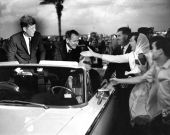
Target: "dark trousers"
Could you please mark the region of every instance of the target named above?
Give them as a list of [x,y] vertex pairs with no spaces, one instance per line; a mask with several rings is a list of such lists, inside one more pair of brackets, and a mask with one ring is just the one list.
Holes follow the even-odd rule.
[[165,121],[164,120],[164,119],[161,114],[159,115],[153,119],[150,123],[150,131],[151,135],[170,135],[170,123],[168,123]]
[[114,105],[115,111],[114,113],[115,117],[115,124],[113,125],[114,133],[112,134],[119,135],[131,135],[131,127],[130,120],[129,103],[129,99],[130,93],[132,88],[130,87],[131,88],[126,88],[120,89],[122,88],[115,88],[117,89],[116,92],[118,89],[118,93],[114,93],[116,94],[115,97],[116,95],[115,102],[115,107]]
[[145,124],[139,125],[140,124],[135,124],[132,129],[131,135],[170,135],[170,123],[168,123],[165,121],[164,120],[164,119],[161,114],[159,115],[151,120],[151,121]]
[[131,135],[150,135],[150,126],[149,128],[150,122],[149,124],[150,119],[147,119],[143,116],[137,116],[133,121],[132,123],[133,125],[131,129]]

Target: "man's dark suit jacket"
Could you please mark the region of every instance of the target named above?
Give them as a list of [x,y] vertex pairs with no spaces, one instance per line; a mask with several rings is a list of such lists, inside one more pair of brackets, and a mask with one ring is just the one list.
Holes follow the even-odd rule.
[[44,60],[46,54],[44,46],[42,42],[42,38],[40,34],[41,33],[35,32],[34,37],[33,36],[31,40],[30,55],[28,52],[25,40],[23,34],[23,32],[20,32],[15,34],[10,37],[9,45],[7,49],[7,53],[8,61],[18,61],[20,63],[24,63],[22,64],[29,63],[38,63],[40,59],[41,60]]
[[80,55],[81,49],[82,48],[77,47],[76,49],[72,49],[70,53],[67,52],[66,43],[65,39],[64,41],[57,43],[55,43],[54,48],[55,46],[53,60],[62,61],[75,61],[79,62]]
[[[125,76],[125,71],[130,71],[129,63],[109,63],[109,64],[107,68],[104,76],[103,79],[105,79],[109,80],[112,75],[113,72],[115,72],[116,78],[127,78],[127,76]],[[122,55],[122,51],[120,46],[118,46],[113,50],[112,55]],[[131,51],[131,46],[128,46],[128,47],[125,53],[130,53]]]
[[[109,63],[108,67],[103,78],[104,79],[105,79],[109,80],[113,73],[115,72],[115,77],[118,78],[126,78],[129,76],[125,76],[125,71],[130,71],[130,68],[129,63]],[[122,88],[122,85],[120,84],[115,87],[118,89],[120,89],[116,91],[116,94],[118,97],[125,94],[125,95],[127,94],[129,96],[131,90],[133,85],[126,85],[126,88]],[[119,46],[111,53],[114,55],[120,55],[122,54],[121,47]],[[131,46],[129,45],[125,53],[130,53],[131,51]],[[123,90],[126,89],[128,90]]]
[[[126,85],[124,88],[122,84],[119,84],[115,86],[116,91],[115,92],[115,110],[115,114],[112,115],[115,115],[116,121],[115,119],[116,126],[113,126],[117,128],[115,130],[115,134],[120,134],[127,135],[130,129],[130,122],[129,105],[129,97],[132,89],[134,85]],[[129,76],[125,76],[125,71],[130,71],[129,63],[109,63],[108,67],[103,78],[109,80],[113,73],[115,72],[116,79],[117,78],[126,78]],[[121,47],[119,46],[111,53],[114,55],[120,55],[122,54]],[[129,46],[126,51],[125,53],[130,53],[131,51],[131,46]]]

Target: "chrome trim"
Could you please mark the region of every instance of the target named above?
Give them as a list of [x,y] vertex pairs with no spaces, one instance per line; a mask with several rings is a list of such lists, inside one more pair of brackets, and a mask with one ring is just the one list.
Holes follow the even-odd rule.
[[105,104],[103,106],[99,113],[96,117],[91,125],[85,135],[89,135],[93,130],[95,127],[96,123],[98,123],[98,122],[102,116],[103,113],[105,109],[109,104],[111,100],[111,98],[112,98],[114,94],[113,95],[114,91],[113,91],[108,98],[109,99],[105,99],[107,100]]

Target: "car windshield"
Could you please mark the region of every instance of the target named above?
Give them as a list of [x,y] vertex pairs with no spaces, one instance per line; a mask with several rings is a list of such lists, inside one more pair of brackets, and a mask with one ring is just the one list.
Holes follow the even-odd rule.
[[[4,66],[0,67],[0,103],[21,103],[19,104],[23,103],[18,101],[23,101],[24,105],[28,102],[32,102],[31,106],[33,103],[38,104],[48,105],[55,106],[64,106],[79,105],[85,103],[85,98],[84,73],[83,69],[79,68],[58,67],[42,66],[27,66],[20,66],[16,65],[18,66]],[[18,102],[10,102],[12,101],[16,101]]]

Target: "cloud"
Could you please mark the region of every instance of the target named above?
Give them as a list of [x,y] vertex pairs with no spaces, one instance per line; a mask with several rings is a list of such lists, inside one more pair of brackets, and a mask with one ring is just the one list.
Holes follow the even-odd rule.
[[13,22],[15,20],[16,20],[25,14],[29,14],[34,15],[36,14],[36,8],[37,4],[35,3],[38,3],[33,0],[6,0],[4,0],[6,1],[0,0],[0,6],[2,3],[3,7],[0,12],[1,14],[1,18],[0,23]]
[[73,9],[77,9],[75,10],[80,9],[85,9],[99,7],[107,6],[111,4],[113,2],[109,0],[80,0],[82,1],[78,0],[74,0],[74,3],[72,0],[68,0],[64,2],[64,3],[66,9],[71,7]]
[[[170,6],[170,0],[65,0],[63,4],[64,6],[61,19],[62,23],[62,33],[64,34],[66,30],[70,29],[74,29],[78,30],[81,34],[92,32],[90,31],[95,31],[99,33],[111,34],[116,32],[119,27],[129,25],[134,32],[137,28],[143,26],[150,27],[154,26],[156,30],[166,30],[170,25],[168,22],[170,22],[169,16],[170,12],[169,8]],[[19,25],[17,24],[20,17],[25,14],[29,14],[35,17],[39,25],[39,29],[41,33],[45,35],[49,35],[58,34],[58,23],[56,11],[54,5],[38,5],[42,0],[0,0],[0,36],[8,37],[20,29],[16,27]]]
[[[74,2],[71,3],[71,0],[68,0],[65,4],[66,9],[62,12],[64,12],[63,19],[65,22],[69,22],[70,26],[74,26],[81,27],[81,30],[85,33],[89,31],[95,31],[107,33],[114,33],[117,29],[119,27],[128,25],[134,29],[132,30],[136,30],[138,27],[145,26],[151,27],[152,26],[156,26],[156,29],[160,30],[165,29],[167,28],[169,24],[162,23],[164,19],[165,20],[170,20],[166,18],[170,15],[169,4],[170,2],[167,0],[129,0],[116,0],[112,1],[108,0],[102,0],[98,1],[96,0],[88,2],[89,1],[85,0],[77,2],[78,0]],[[159,9],[160,13],[156,14],[155,14]],[[165,25],[163,27],[159,26],[161,25]],[[83,30],[82,28],[83,26],[84,28]]]
[[0,3],[0,18],[2,15],[3,10],[6,8],[6,5],[2,3]]

